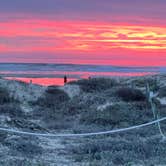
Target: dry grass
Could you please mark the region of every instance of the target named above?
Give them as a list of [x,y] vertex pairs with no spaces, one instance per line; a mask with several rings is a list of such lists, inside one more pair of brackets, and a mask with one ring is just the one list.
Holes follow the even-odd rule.
[[83,91],[87,93],[100,92],[104,91],[104,90],[112,88],[114,86],[118,85],[117,81],[113,79],[105,78],[92,78],[90,79],[84,79],[72,82],[69,84],[76,84],[80,86]]

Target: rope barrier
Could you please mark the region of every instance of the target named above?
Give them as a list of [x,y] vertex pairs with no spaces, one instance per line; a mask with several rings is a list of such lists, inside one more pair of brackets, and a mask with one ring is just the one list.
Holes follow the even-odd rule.
[[[155,120],[156,118],[156,120],[159,119],[159,111],[156,110],[156,107],[155,102],[154,104],[152,100],[153,96],[153,91],[150,91],[150,88],[148,83],[147,82],[146,89],[147,97],[149,104],[150,102],[151,109]],[[163,138],[165,139],[166,137],[163,132],[161,128],[160,122],[157,122],[157,125],[160,133]]]
[[81,137],[92,136],[103,135],[116,133],[121,132],[127,131],[140,128],[152,125],[156,123],[158,123],[162,121],[166,120],[166,117],[163,117],[163,118],[156,120],[146,123],[139,125],[137,125],[125,128],[118,129],[106,131],[98,132],[89,133],[73,134],[54,134],[46,133],[48,134],[41,133],[37,133],[29,132],[14,130],[15,129],[0,128],[0,131],[16,134],[26,135],[33,136],[51,137]]

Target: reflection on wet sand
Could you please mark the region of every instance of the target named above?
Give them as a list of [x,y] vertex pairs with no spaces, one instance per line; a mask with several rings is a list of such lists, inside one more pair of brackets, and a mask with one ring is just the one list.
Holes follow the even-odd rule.
[[[156,73],[148,72],[136,72],[132,73],[128,72],[99,72],[101,73],[95,72],[77,72],[77,76],[75,77],[74,77],[71,75],[70,74],[68,78],[67,76],[67,80],[68,82],[80,79],[80,78],[84,79],[82,78],[86,79],[90,77],[120,77],[118,76],[127,77],[138,76],[151,75]],[[36,84],[44,86],[55,85],[63,86],[64,84],[64,77],[61,76],[61,78],[54,76],[56,77],[46,77],[46,75],[43,75],[43,77],[25,77],[27,76],[26,74],[24,78],[23,76],[18,77],[17,75],[15,76],[8,76],[4,77],[7,79],[14,80],[24,81],[23,82]]]
[[[64,84],[64,79],[62,78],[29,78],[13,77],[6,77],[7,79],[14,80],[22,81],[23,82],[36,84],[44,86],[55,85],[63,86]],[[68,78],[68,82],[76,80],[77,79],[74,79]]]

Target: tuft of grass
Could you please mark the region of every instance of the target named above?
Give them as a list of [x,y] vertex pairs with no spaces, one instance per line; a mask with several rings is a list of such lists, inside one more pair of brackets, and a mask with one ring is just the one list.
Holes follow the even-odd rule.
[[127,102],[132,101],[144,101],[146,100],[146,96],[143,94],[141,90],[127,87],[125,87],[118,89],[116,92],[117,96],[121,98],[122,100]]
[[79,85],[84,92],[90,93],[97,92],[101,92],[107,89],[109,89],[118,84],[116,80],[115,79],[103,78],[92,78],[90,79],[84,79],[72,82],[69,83],[71,84],[75,84]]

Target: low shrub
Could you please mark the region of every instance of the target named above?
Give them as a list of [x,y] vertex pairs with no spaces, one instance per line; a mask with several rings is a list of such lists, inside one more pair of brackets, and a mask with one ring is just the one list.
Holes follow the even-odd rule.
[[135,86],[142,87],[146,87],[147,82],[149,85],[150,90],[155,91],[159,89],[159,87],[158,83],[157,78],[144,78],[138,77],[140,78],[133,81],[132,82]]
[[82,162],[85,161],[91,163],[95,162],[96,161],[103,163],[107,165],[109,165],[109,163],[113,163],[113,165],[128,165],[128,163],[133,163],[133,165],[140,163],[142,165],[148,165],[148,160],[151,164],[155,161],[157,165],[163,161],[165,161],[164,157],[166,153],[166,151],[164,151],[164,147],[165,143],[161,143],[157,138],[150,138],[150,140],[154,139],[153,142],[145,139],[145,140],[135,136],[135,140],[129,140],[116,136],[118,137],[112,138],[113,137],[107,138],[105,136],[102,140],[102,138],[93,140],[92,138],[85,141],[81,144],[73,146],[70,149],[78,162]]
[[119,105],[112,105],[114,106],[109,106],[105,109],[101,111],[101,110],[96,109],[92,109],[88,111],[81,114],[80,115],[80,122],[83,123],[88,124],[105,125],[103,126],[110,125],[116,125],[126,117],[124,117],[125,111],[126,110],[122,110]]
[[84,92],[92,93],[95,92],[102,92],[103,90],[110,89],[112,87],[117,85],[118,84],[116,80],[107,78],[93,78],[89,79],[84,79],[72,82],[69,83],[71,84],[75,84],[79,85]]
[[6,104],[0,105],[0,114],[9,115],[7,116],[14,117],[21,117],[25,114],[24,113],[20,107],[18,103],[9,103],[11,104]]
[[20,154],[24,156],[32,158],[37,155],[41,155],[43,151],[43,150],[42,146],[41,148],[38,141],[36,138],[28,137],[16,137],[14,138],[13,138],[6,140],[4,144],[8,146],[13,152],[13,154],[18,154],[18,155]]
[[0,87],[0,104],[2,104],[7,103],[11,101],[11,98],[10,98],[8,90],[5,88]]
[[128,88],[123,87],[125,88],[121,88],[116,91],[117,96],[121,98],[123,101],[128,101],[126,102],[131,101],[145,101],[146,97],[141,91],[142,90],[130,88],[126,87]]
[[58,108],[60,108],[62,104],[70,99],[68,95],[64,91],[59,89],[55,87],[48,87],[44,94],[34,103],[39,105],[39,106],[51,108],[53,107]]
[[1,132],[0,135],[0,143],[3,143],[7,137],[9,135],[7,133],[3,132]]
[[41,107],[36,107],[34,113],[33,111],[32,117],[34,117],[42,122],[42,127],[45,129],[67,129],[72,127],[73,123],[75,120],[73,114],[69,114],[71,113],[67,112],[68,110],[67,111],[62,105],[62,108],[59,109],[55,108],[44,108],[44,109]]
[[161,88],[160,87],[158,94],[159,97],[166,97],[166,86]]
[[152,111],[144,108],[146,108],[146,102],[135,102],[129,103],[119,102],[119,103],[112,105],[108,106],[102,110],[93,108],[88,109],[90,110],[80,112],[79,117],[80,124],[89,125],[95,125],[100,127],[104,126],[109,128],[112,127],[127,127],[144,123],[149,122],[153,116]]

